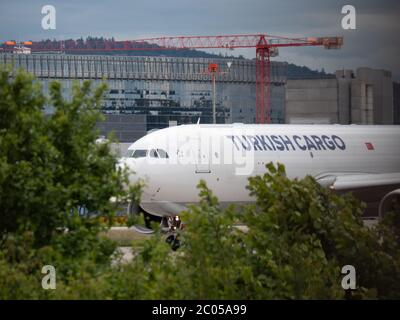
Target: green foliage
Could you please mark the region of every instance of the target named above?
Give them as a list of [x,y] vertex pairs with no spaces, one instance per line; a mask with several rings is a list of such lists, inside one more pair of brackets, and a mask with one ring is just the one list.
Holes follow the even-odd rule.
[[[97,131],[95,129],[96,123],[103,118],[98,110],[100,98],[105,89],[104,85],[92,90],[87,80],[80,86],[76,82],[72,89],[72,98],[69,102],[63,98],[60,84],[54,81],[50,85],[50,97],[46,97],[42,94],[40,85],[29,75],[21,70],[12,76],[8,70],[0,70],[0,145],[0,236],[17,231],[29,230],[35,233],[35,241],[37,245],[47,244],[54,235],[58,228],[69,228],[73,222],[72,212],[79,207],[84,207],[90,212],[100,212],[104,215],[112,215],[115,209],[108,199],[112,197],[123,197],[123,187],[127,177],[115,169],[116,162],[107,143],[96,144]],[[54,113],[46,117],[43,110],[45,104],[54,106]]]
[[[99,237],[99,232],[104,229],[97,216],[106,216],[111,222],[116,210],[116,205],[110,199],[120,200],[129,197],[137,198],[140,189],[136,185],[126,191],[127,173],[116,168],[116,161],[107,143],[95,143],[98,134],[95,124],[103,118],[98,109],[100,99],[105,89],[105,84],[92,90],[89,81],[85,81],[80,85],[74,82],[71,100],[63,99],[61,85],[57,82],[51,82],[49,97],[44,96],[39,84],[33,77],[21,70],[15,73],[2,68],[0,72],[0,275],[0,298],[44,298],[57,296],[57,293],[41,289],[41,267],[48,264],[55,266],[60,285],[68,292],[75,285],[81,285],[84,276],[93,284],[93,292],[97,291],[95,278],[110,267],[112,255],[115,251],[115,242]],[[45,104],[54,107],[54,114],[46,116],[43,111]],[[85,216],[78,216],[78,209],[87,211]]]
[[[102,298],[100,282],[104,275],[110,271],[110,259],[115,249],[115,244],[108,239],[98,237],[97,233],[81,225],[78,229],[70,233],[65,233],[55,236],[50,244],[35,249],[33,233],[28,231],[20,235],[8,235],[0,252],[0,299],[42,299],[79,298],[83,299]],[[56,268],[57,290],[43,290],[41,286],[43,276],[41,272],[43,265],[51,265]]]
[[[132,262],[123,262],[117,253],[115,243],[98,235],[103,229],[99,219],[89,214],[83,217],[78,215],[78,206],[105,215],[111,223],[116,207],[110,199],[120,200],[129,197],[137,204],[142,184],[137,184],[126,191],[127,175],[119,170],[107,144],[95,144],[95,124],[101,118],[97,109],[103,88],[92,91],[88,82],[74,86],[71,100],[62,98],[60,85],[56,82],[51,84],[49,97],[45,97],[32,77],[20,71],[11,77],[8,71],[0,70],[0,193],[0,299],[280,299],[309,299],[374,298],[385,299],[400,298],[400,216],[394,213],[387,215],[375,228],[364,227],[361,215],[364,206],[351,196],[337,196],[321,186],[311,176],[298,180],[287,179],[283,165],[268,164],[266,173],[249,179],[248,190],[256,202],[252,205],[222,208],[217,199],[202,180],[199,184],[200,202],[181,214],[186,227],[179,231],[180,249],[173,252],[160,232],[135,249]],[[357,290],[345,292],[341,286],[343,265],[354,265],[357,277]],[[43,275],[40,271],[44,265],[53,265],[57,272],[57,290],[43,290],[41,286]],[[44,104],[55,106],[54,114],[47,117],[42,113]],[[240,223],[246,228],[237,228]]]
[[[111,295],[116,298],[185,299],[290,299],[399,298],[400,287],[398,216],[390,215],[375,228],[369,229],[363,225],[361,217],[363,205],[350,196],[339,197],[321,186],[311,177],[298,180],[287,179],[283,165],[274,166],[269,164],[264,175],[250,178],[248,189],[257,200],[256,204],[239,208],[229,207],[222,210],[216,198],[203,182],[199,184],[201,200],[198,206],[192,206],[183,216],[186,226],[180,234],[182,245],[177,252],[171,251],[156,237],[147,242],[145,247],[130,264],[119,266],[120,270],[109,277],[114,284]],[[348,264],[355,266],[357,277],[357,290],[345,292],[341,286],[342,277],[341,268]],[[248,228],[243,231],[233,226],[240,221]]]

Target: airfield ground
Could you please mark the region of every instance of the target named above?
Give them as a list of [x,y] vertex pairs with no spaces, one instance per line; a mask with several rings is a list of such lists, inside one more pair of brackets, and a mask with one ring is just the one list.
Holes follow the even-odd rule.
[[[134,256],[134,252],[138,250],[143,244],[143,242],[152,236],[139,233],[132,228],[124,227],[118,226],[120,227],[111,227],[108,231],[104,233],[107,237],[117,242],[118,246],[118,250],[122,255],[121,262],[128,262],[132,260]],[[377,224],[378,220],[376,219],[365,219],[364,222],[366,226],[371,227]],[[241,230],[245,232],[247,226],[238,226]]]

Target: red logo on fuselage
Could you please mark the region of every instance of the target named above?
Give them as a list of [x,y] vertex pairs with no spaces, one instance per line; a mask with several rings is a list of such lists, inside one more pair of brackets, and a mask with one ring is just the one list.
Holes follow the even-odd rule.
[[374,150],[374,147],[372,143],[370,142],[366,142],[365,144],[368,150]]

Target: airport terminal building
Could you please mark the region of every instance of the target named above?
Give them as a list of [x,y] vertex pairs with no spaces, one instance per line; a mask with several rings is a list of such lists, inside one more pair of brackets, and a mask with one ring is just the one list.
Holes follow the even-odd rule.
[[[210,74],[207,72],[209,63],[217,63],[219,71],[216,77],[216,123],[255,123],[256,85],[256,60],[219,58],[187,58],[156,56],[146,57],[130,56],[47,54],[22,54],[0,53],[0,64],[10,65],[16,68],[22,67],[37,77],[47,92],[50,81],[56,80],[61,81],[64,94],[68,98],[73,81],[93,80],[95,86],[105,79],[109,87],[104,96],[102,111],[105,115],[106,121],[98,124],[102,135],[106,136],[113,131],[120,142],[132,142],[146,134],[149,130],[163,128],[173,125],[196,123],[200,117],[200,123],[212,123],[213,87]],[[393,81],[390,71],[365,68],[358,68],[355,73],[351,70],[341,70],[324,78],[296,78],[288,77],[288,64],[284,62],[271,62],[271,123],[339,124],[387,124],[400,123],[399,84]],[[51,113],[53,108],[49,105],[44,112]]]
[[[216,113],[217,123],[231,123],[236,122],[255,123],[255,88],[256,82],[255,61],[245,59],[154,57],[93,55],[39,54],[13,54],[1,53],[0,63],[24,68],[38,78],[47,92],[49,83],[54,80],[61,81],[65,96],[68,96],[73,81],[89,79],[96,84],[106,78],[108,86],[101,109],[106,116],[106,122],[99,125],[104,136],[113,130],[120,142],[131,142],[142,136],[149,130],[179,124],[196,123],[200,117],[200,123],[212,123],[213,88],[210,74],[207,72],[209,63],[218,63],[219,73],[216,77]],[[284,123],[285,84],[287,79],[287,62],[271,62],[271,117],[273,123]],[[52,109],[50,105],[45,112],[51,113]]]

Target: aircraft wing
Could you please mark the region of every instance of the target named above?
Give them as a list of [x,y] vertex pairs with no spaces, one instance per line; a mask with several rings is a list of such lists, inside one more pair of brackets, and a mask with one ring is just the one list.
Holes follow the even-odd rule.
[[372,173],[358,174],[345,174],[341,173],[335,174],[329,174],[315,178],[321,184],[328,187],[333,190],[342,191],[358,189],[363,188],[386,187],[400,185],[400,172],[395,172],[393,173],[384,173],[376,174]]
[[350,192],[355,196],[367,204],[367,206],[364,212],[364,216],[376,217],[378,215],[383,216],[387,203],[390,203],[390,198],[400,196],[400,172],[394,172],[392,173],[381,173],[377,174],[369,173],[362,174],[358,173],[351,174],[353,173],[324,174],[323,176],[315,177],[318,182],[322,185],[328,187],[339,194]]

